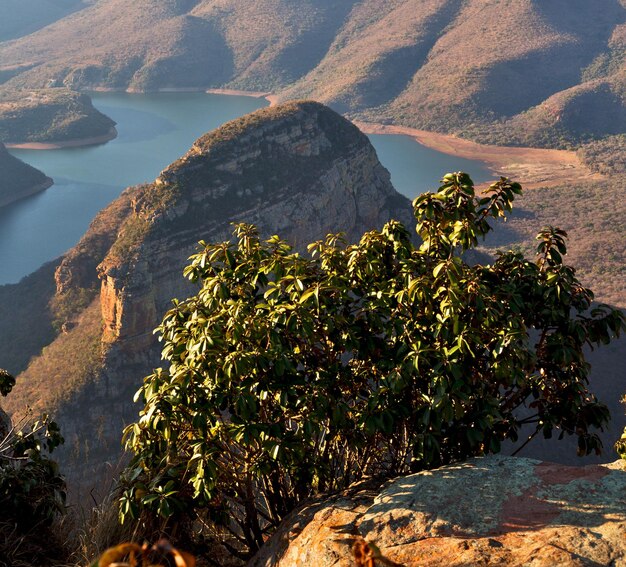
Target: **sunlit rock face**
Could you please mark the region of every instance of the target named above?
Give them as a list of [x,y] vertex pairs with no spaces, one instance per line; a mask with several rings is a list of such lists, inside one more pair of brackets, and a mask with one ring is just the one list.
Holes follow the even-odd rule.
[[481,565],[550,567],[555,565],[573,567],[588,565],[623,565],[626,561],[626,473],[623,460],[610,464],[573,467],[522,458],[491,456],[395,479],[378,489],[359,487],[323,501],[309,505],[288,517],[274,537],[268,542],[251,563],[252,567],[293,567],[313,565],[321,567],[350,567],[355,564],[354,549],[362,550],[366,543],[374,544],[388,561],[380,564],[424,567]]
[[[128,224],[133,230],[146,231],[137,242],[130,243],[122,253],[110,253],[101,266],[103,318],[108,339],[134,339],[144,345],[145,333],[149,334],[173,297],[184,296],[189,290],[180,275],[187,258],[196,249],[198,240],[221,240],[230,238],[232,222],[253,222],[263,235],[277,234],[302,250],[310,241],[324,237],[329,232],[345,232],[350,240],[357,238],[366,230],[379,227],[392,216],[409,222],[407,201],[396,193],[391,185],[388,172],[380,163],[370,142],[355,126],[324,106],[311,102],[295,102],[259,111],[235,121],[197,140],[187,154],[163,171],[154,184],[145,187],[132,201]],[[123,228],[121,238],[127,237]]]

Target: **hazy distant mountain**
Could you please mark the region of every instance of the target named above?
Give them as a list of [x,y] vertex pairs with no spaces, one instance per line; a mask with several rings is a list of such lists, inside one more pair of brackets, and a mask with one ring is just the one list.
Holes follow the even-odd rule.
[[44,87],[50,80],[81,88],[97,86],[120,87],[142,90],[163,87],[215,86],[238,79],[255,88],[279,88],[302,76],[321,60],[355,1],[343,2],[340,9],[328,0],[306,0],[299,2],[284,0],[262,0],[257,2],[174,0],[97,0],[93,6],[72,15],[30,37],[2,47],[0,59],[4,64],[32,63],[37,66],[18,82]]
[[107,87],[152,90],[167,87],[225,87],[278,92],[281,98],[312,97],[352,115],[435,130],[460,132],[490,141],[537,144],[563,144],[626,130],[626,0],[384,0],[297,0],[133,0],[95,0],[93,4],[27,37],[0,45],[0,60],[4,67],[22,66],[23,71],[9,81],[11,86],[43,87],[54,83],[79,88]]
[[0,41],[8,40],[27,35],[49,24],[86,5],[85,0],[1,0],[0,5]]

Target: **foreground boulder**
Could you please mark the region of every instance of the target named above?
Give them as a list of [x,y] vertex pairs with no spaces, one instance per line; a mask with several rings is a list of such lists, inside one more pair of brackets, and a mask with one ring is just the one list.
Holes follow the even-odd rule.
[[[251,563],[252,566],[293,567],[308,565],[342,567],[355,566],[355,551],[363,550],[366,542],[376,546],[384,560],[377,560],[375,565],[436,566],[487,565],[547,567],[551,566],[626,565],[626,469],[622,460],[612,464],[572,467],[514,457],[490,456],[397,479],[374,491],[368,488],[357,489],[304,508],[290,517]],[[371,546],[364,551],[376,557],[378,551]]]

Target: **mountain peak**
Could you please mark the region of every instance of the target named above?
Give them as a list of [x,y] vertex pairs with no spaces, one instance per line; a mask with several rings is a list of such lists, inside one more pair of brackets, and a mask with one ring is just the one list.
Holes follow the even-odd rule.
[[[316,158],[323,159],[328,156],[347,155],[356,148],[369,145],[367,138],[352,123],[322,104],[312,101],[292,101],[279,105],[262,109],[231,121],[199,138],[185,155],[164,170],[156,181],[158,185],[178,184],[188,189],[199,184],[205,187],[211,178],[218,183],[229,174],[239,175],[240,190],[253,189],[247,185],[253,184],[256,193],[262,188],[275,186],[278,177],[291,177],[295,184],[307,172],[301,170],[302,165],[308,171]],[[246,179],[246,173],[253,174],[255,178]],[[266,167],[260,167],[262,162]]]

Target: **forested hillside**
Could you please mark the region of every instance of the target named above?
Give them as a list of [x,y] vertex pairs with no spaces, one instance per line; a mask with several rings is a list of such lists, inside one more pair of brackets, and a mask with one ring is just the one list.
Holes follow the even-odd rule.
[[52,179],[48,178],[41,172],[9,154],[4,145],[0,142],[0,207],[24,197],[41,191],[52,185]]
[[0,141],[7,144],[14,143],[63,142],[96,138],[101,142],[114,138],[116,134],[115,122],[95,109],[87,95],[64,88],[53,88],[22,91],[14,91],[0,87]]

